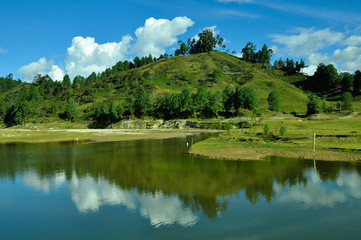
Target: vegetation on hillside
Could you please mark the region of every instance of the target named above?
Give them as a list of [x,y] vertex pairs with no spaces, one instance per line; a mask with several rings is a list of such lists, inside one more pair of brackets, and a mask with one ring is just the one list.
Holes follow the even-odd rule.
[[180,47],[175,52],[174,58],[164,54],[157,58],[150,55],[142,57],[135,57],[133,61],[120,61],[100,74],[92,73],[88,77],[76,76],[72,82],[69,76],[65,75],[62,82],[54,81],[47,75],[36,75],[32,83],[23,83],[19,80],[13,80],[11,74],[0,78],[0,121],[8,126],[33,122],[55,121],[60,118],[65,120],[95,122],[94,126],[104,126],[128,118],[220,118],[247,114],[252,115],[280,111],[286,113],[309,114],[353,109],[354,97],[360,95],[361,83],[361,74],[359,70],[355,74],[340,73],[331,65],[320,64],[314,76],[308,77],[299,72],[306,66],[303,60],[295,63],[293,59],[287,59],[285,64],[282,60],[276,60],[272,68],[270,62],[273,52],[265,44],[259,52],[251,42],[242,49],[242,59],[214,49],[225,49],[222,37],[213,35],[211,30],[204,30],[195,38],[189,39],[187,44],[180,42]]

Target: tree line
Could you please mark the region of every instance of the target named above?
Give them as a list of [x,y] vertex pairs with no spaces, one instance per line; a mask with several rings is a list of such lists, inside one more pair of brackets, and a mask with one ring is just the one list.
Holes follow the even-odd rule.
[[230,86],[226,87],[223,92],[207,90],[201,85],[193,94],[188,88],[184,88],[181,93],[167,93],[153,97],[146,91],[142,89],[138,90],[135,96],[129,99],[129,106],[126,108],[116,100],[109,103],[98,104],[95,109],[94,114],[95,119],[102,121],[118,121],[123,118],[127,114],[131,116],[140,118],[149,117],[168,119],[185,118],[213,118],[219,116],[222,110],[222,114],[231,115],[237,115],[240,108],[256,111],[259,103],[259,98],[254,88],[238,86],[234,89]]

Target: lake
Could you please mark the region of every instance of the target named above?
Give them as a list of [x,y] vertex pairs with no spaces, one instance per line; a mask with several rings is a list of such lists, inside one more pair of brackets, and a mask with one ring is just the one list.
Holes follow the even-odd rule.
[[[277,158],[270,158],[264,161],[226,161],[202,159],[187,155],[186,142],[190,143],[192,136],[184,138],[114,142],[86,143],[52,143],[30,144],[20,143],[0,144],[0,239],[230,239],[359,239],[361,232],[361,163],[324,162],[318,161]],[[205,136],[193,136],[197,142]]]

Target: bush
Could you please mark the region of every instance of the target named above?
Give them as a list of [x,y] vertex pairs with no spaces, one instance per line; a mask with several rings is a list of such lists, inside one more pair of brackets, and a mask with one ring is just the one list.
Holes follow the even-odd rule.
[[269,133],[270,129],[269,125],[267,124],[265,124],[264,129],[264,134],[268,135],[267,134]]
[[351,93],[349,92],[345,92],[342,96],[342,101],[343,109],[348,110],[352,110],[353,101],[353,97]]
[[318,97],[314,94],[313,93],[308,96],[309,100],[309,102],[307,104],[307,115],[312,114],[314,114],[320,112],[320,101]]
[[283,126],[281,126],[279,130],[279,132],[281,136],[285,136],[283,135],[286,133],[287,129],[287,127]]
[[271,91],[267,99],[268,105],[269,105],[269,109],[272,111],[278,112],[280,109],[280,104],[281,100],[280,95],[277,91]]

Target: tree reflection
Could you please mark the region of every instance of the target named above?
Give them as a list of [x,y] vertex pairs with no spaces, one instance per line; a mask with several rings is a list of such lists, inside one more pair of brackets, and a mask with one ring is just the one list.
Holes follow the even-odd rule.
[[[300,184],[307,185],[306,170],[313,168],[313,161],[296,160],[273,157],[261,162],[257,161],[223,161],[200,159],[185,155],[186,143],[189,139],[179,138],[179,139],[135,141],[89,144],[56,143],[46,144],[22,144],[0,145],[0,177],[14,179],[19,174],[23,174],[30,171],[35,173],[41,178],[50,177],[60,173],[64,174],[68,182],[75,176],[80,179],[91,176],[95,181],[99,179],[105,180],[110,184],[114,184],[124,191],[129,190],[136,191],[140,194],[156,194],[160,192],[166,196],[178,196],[184,206],[196,211],[201,211],[209,218],[215,218],[226,211],[229,200],[234,193],[243,192],[250,203],[255,205],[263,196],[269,203],[276,194],[274,187],[275,183],[284,188]],[[317,162],[317,171],[322,181],[338,179],[341,169],[350,165],[342,163]],[[357,172],[361,174],[360,165],[356,165]]]

